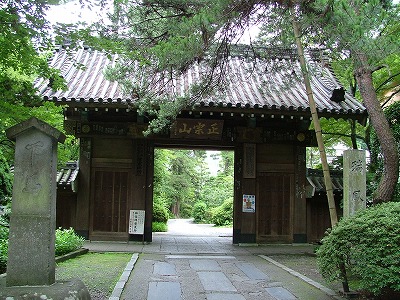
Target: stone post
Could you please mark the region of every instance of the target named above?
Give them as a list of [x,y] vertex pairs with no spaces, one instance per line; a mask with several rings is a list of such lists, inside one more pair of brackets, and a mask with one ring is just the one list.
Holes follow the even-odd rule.
[[366,208],[366,173],[365,150],[345,150],[343,156],[343,191],[344,189],[343,198],[343,216],[348,217],[356,213],[358,210]]
[[55,238],[56,216],[56,183],[57,161],[57,142],[64,143],[65,135],[46,123],[34,118],[25,121],[6,130],[7,137],[16,141],[15,150],[15,160],[12,211],[10,221],[9,250],[6,281],[8,286],[33,286],[50,285],[55,283]]

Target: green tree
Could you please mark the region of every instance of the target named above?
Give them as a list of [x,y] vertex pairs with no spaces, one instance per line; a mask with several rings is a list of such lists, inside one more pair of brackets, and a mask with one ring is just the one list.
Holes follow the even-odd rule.
[[4,101],[14,104],[22,103],[31,105],[36,104],[41,101],[33,85],[34,79],[38,76],[50,79],[52,87],[56,89],[65,87],[64,81],[60,76],[59,70],[50,68],[47,62],[47,59],[53,46],[53,42],[50,33],[50,24],[45,18],[49,5],[47,1],[34,0],[36,1],[20,0],[13,1],[1,0],[0,6],[0,98]]
[[[399,43],[399,25],[396,20],[400,17],[398,5],[394,6],[390,1],[363,1],[322,0],[318,1],[300,1],[298,13],[302,27],[302,40],[306,45],[324,47],[331,56],[337,59],[346,57],[348,64],[346,69],[354,74],[353,79],[347,75],[352,90],[357,88],[360,95],[368,111],[371,124],[377,133],[384,159],[384,171],[381,178],[380,183],[374,196],[374,202],[389,201],[392,197],[398,176],[398,155],[392,132],[380,106],[374,84],[373,73],[387,66],[386,62],[394,55],[398,55]],[[281,36],[288,36],[290,31],[285,24],[291,16],[284,17],[286,10],[278,9],[274,14],[282,13],[282,23],[270,18],[265,27],[271,35],[275,30],[275,36],[281,41]],[[386,76],[384,86],[388,88],[393,88],[393,84],[399,73],[395,71],[396,76]],[[267,40],[272,40],[270,35]]]
[[160,203],[169,210],[176,217],[190,217],[192,208],[198,196],[201,185],[199,178],[201,178],[201,169],[200,167],[203,155],[197,154],[195,150],[161,149],[157,149],[155,153],[154,182],[154,203]]
[[[369,179],[368,189],[376,188],[377,181],[381,175],[384,170],[380,144],[377,137],[376,133],[373,129],[371,133],[370,152],[371,156],[370,157],[371,161],[369,169],[370,181]],[[400,102],[398,101],[392,104],[383,110],[389,122],[390,126],[395,138],[398,151],[400,154]],[[400,182],[396,185],[396,189],[393,197],[393,201],[400,201]]]
[[[177,217],[188,217],[193,216],[202,221],[209,221],[211,209],[220,205],[227,199],[233,199],[233,151],[223,151],[216,156],[220,161],[220,169],[215,177],[210,174],[206,160],[206,151],[202,150],[156,149],[155,154],[154,179],[154,205],[161,204]],[[207,207],[207,213],[203,215],[204,207]],[[194,210],[193,207],[202,208]]]
[[206,203],[209,208],[214,208],[221,205],[225,200],[229,199],[233,199],[233,193],[234,157],[234,151],[222,151],[215,156],[219,159],[219,169],[216,176],[210,176],[209,179],[204,187],[201,199]]
[[[10,127],[33,116],[37,117],[62,131],[63,123],[62,108],[49,103],[44,103],[34,87],[34,80],[38,77],[49,78],[49,85],[54,89],[65,89],[65,83],[58,70],[50,68],[47,60],[54,46],[49,22],[45,18],[50,5],[62,2],[57,0],[49,1],[39,1],[17,0],[13,1],[1,0],[0,5],[0,114],[0,157],[5,164],[12,165],[14,144],[5,137],[5,130]],[[78,143],[71,135],[59,149],[59,162],[62,164],[71,159],[76,159],[78,154]],[[8,176],[4,168],[0,175],[3,179]]]

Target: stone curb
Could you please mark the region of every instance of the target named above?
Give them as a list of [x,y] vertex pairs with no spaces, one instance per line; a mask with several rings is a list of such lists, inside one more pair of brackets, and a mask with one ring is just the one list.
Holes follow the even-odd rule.
[[89,252],[89,249],[83,248],[80,249],[73,252],[71,252],[61,256],[57,256],[55,259],[56,263],[62,262],[76,257],[87,253]]
[[340,300],[344,299],[343,298],[337,295],[333,290],[326,287],[315,281],[284,265],[278,262],[267,256],[263,255],[258,256],[264,259],[278,267],[279,267],[288,272],[292,275],[302,280],[320,290],[324,292],[328,295],[335,299]]
[[138,258],[138,253],[134,253],[131,258],[131,259],[126,266],[118,282],[117,282],[111,295],[108,300],[119,300],[125,286],[126,282],[127,282],[132,271],[133,270]]

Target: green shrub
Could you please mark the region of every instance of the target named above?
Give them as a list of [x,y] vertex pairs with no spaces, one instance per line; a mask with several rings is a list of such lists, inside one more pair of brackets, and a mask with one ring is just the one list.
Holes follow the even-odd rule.
[[221,205],[213,209],[212,214],[212,222],[217,226],[224,226],[233,224],[233,199],[229,199],[224,201]]
[[375,206],[359,212],[355,215],[351,217],[343,219],[333,228],[329,234],[322,239],[322,244],[317,251],[317,260],[321,273],[327,281],[331,282],[343,279],[339,267],[344,263],[349,279],[350,284],[354,283],[356,288],[360,290],[378,295],[387,290],[400,291],[400,203],[396,202],[391,202]]
[[180,204],[179,213],[179,217],[182,218],[190,218],[192,217],[193,205],[191,205],[187,203],[182,203]]
[[77,235],[72,227],[69,229],[57,229],[56,231],[55,250],[55,255],[58,256],[66,254],[70,252],[72,252],[81,248],[82,247],[85,240],[83,237]]
[[162,222],[152,222],[152,231],[155,232],[166,232],[168,231],[168,227],[166,223]]
[[198,202],[193,206],[192,213],[192,217],[194,218],[194,222],[197,223],[203,223],[206,221],[207,207],[206,203],[202,202]]
[[8,255],[8,235],[9,231],[7,227],[0,226],[0,274],[6,272],[6,268]]
[[[77,235],[72,228],[68,229],[56,229],[55,250],[55,255],[58,256],[66,254],[72,252],[81,248],[85,240],[84,238]],[[8,239],[9,231],[7,227],[0,226],[0,274],[6,271],[6,268],[8,256]]]
[[169,216],[168,210],[160,203],[154,203],[153,208],[153,215],[152,213],[153,218],[153,222],[158,222],[167,223]]

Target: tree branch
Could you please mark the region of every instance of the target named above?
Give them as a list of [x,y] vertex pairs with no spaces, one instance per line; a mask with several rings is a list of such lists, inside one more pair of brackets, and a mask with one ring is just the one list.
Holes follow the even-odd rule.
[[389,103],[392,98],[394,98],[394,96],[400,93],[400,89],[398,89],[398,90],[392,93],[389,97],[381,106],[382,107],[383,107],[388,103]]

